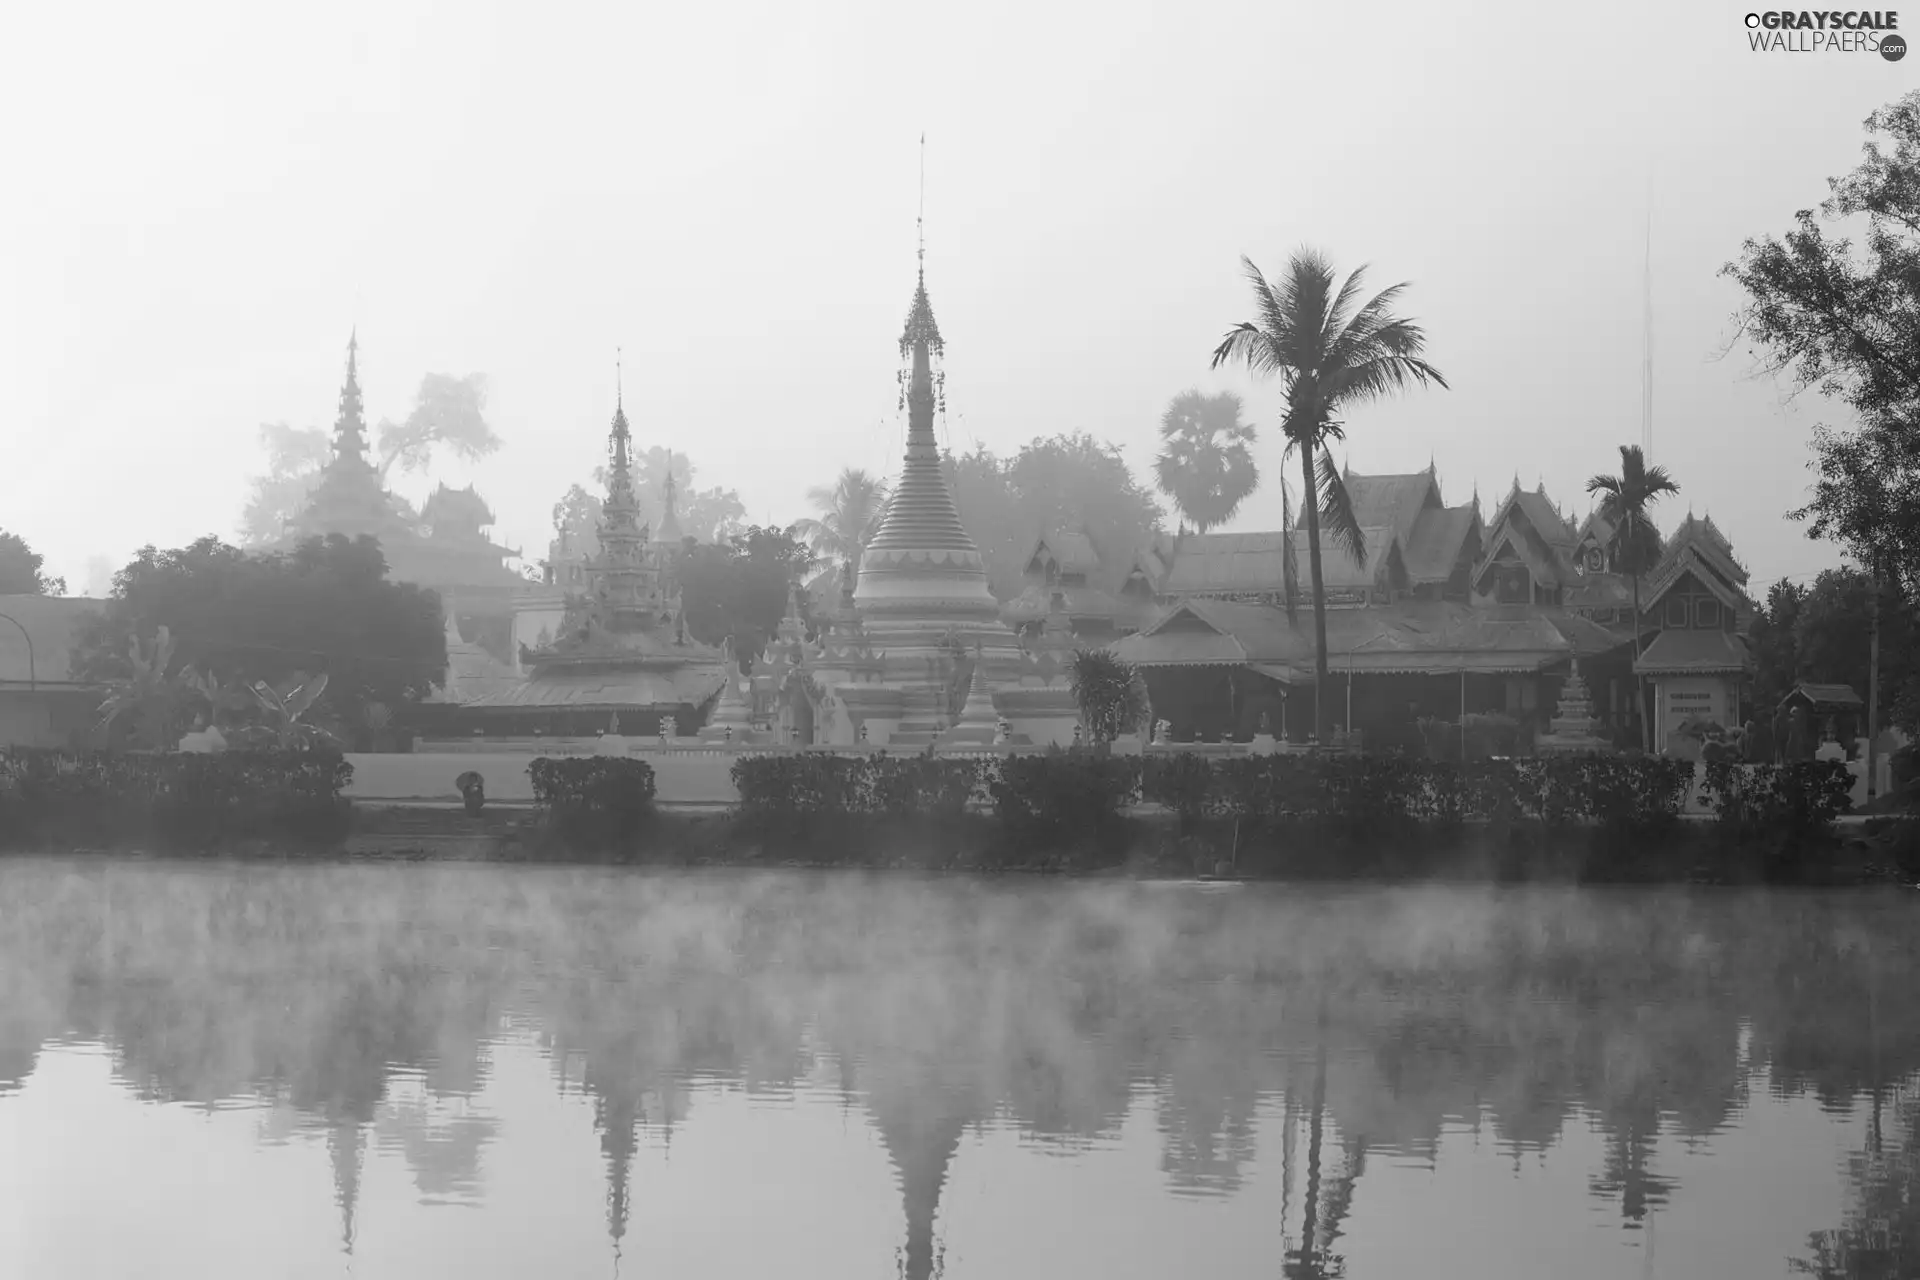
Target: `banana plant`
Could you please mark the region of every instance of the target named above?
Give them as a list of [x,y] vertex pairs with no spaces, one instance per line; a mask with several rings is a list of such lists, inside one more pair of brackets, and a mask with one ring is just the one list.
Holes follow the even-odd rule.
[[128,654],[132,676],[128,681],[115,687],[98,709],[100,731],[107,734],[128,715],[137,718],[137,734],[146,745],[166,746],[165,727],[178,692],[168,683],[167,672],[174,654],[175,643],[168,627],[161,625],[151,645],[143,645],[137,635],[130,639]]
[[308,679],[295,678],[276,687],[263,682],[255,682],[250,688],[257,706],[266,719],[265,730],[281,749],[309,749],[319,746],[338,746],[335,736],[318,726],[301,719],[324,691],[328,682],[327,673]]
[[247,685],[223,681],[210,672],[202,672],[190,664],[181,669],[176,678],[179,685],[206,703],[208,724],[217,725],[224,714],[246,712],[256,704]]

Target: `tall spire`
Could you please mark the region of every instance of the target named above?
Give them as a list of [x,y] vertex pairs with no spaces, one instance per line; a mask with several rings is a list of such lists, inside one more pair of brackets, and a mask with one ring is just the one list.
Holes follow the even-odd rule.
[[674,474],[674,455],[669,449],[666,456],[666,473],[663,485],[664,508],[654,540],[663,544],[678,545],[684,537],[677,519],[676,501],[677,485]]
[[357,325],[350,334],[346,375],[341,391],[333,446],[336,457],[343,460],[364,461],[367,444],[361,391],[357,378]]

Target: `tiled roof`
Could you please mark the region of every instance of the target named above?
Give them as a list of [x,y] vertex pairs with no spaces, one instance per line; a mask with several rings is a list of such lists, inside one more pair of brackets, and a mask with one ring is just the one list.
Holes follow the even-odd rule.
[[1042,584],[1031,584],[1002,607],[1002,617],[1011,623],[1043,619],[1052,612],[1052,596],[1057,593],[1063,597],[1064,611],[1070,619],[1096,618],[1110,619],[1131,609],[1112,594],[1094,587],[1081,585],[1048,587]]
[[1415,583],[1445,582],[1450,576],[1478,516],[1471,505],[1449,508],[1427,508],[1420,511],[1410,535],[1403,535],[1410,578]]
[[1039,538],[1027,561],[1029,565],[1045,550],[1050,551],[1061,572],[1091,574],[1099,569],[1100,559],[1089,534],[1075,530],[1052,533]]
[[1798,696],[1816,705],[1833,706],[1863,706],[1864,702],[1860,695],[1849,685],[1802,682],[1795,685],[1788,695],[1788,699]]
[[472,709],[542,709],[609,710],[701,704],[719,690],[724,678],[718,665],[665,670],[575,671],[542,672],[522,682],[487,693],[465,704]]
[[[18,622],[18,626],[0,619],[0,682],[28,683],[30,677],[37,683],[71,683],[70,656],[75,637],[87,620],[105,607],[105,601],[78,597],[55,597],[26,594],[0,595],[0,613]],[[31,664],[26,639],[31,636]]]
[[1745,643],[1738,636],[1719,630],[1665,630],[1658,635],[1634,664],[1635,672],[1650,674],[1706,674],[1744,671],[1752,666]]
[[1184,601],[1143,631],[1115,642],[1110,648],[1122,660],[1141,665],[1236,665],[1252,662],[1313,666],[1312,638],[1289,624],[1283,608],[1200,598]]
[[1441,506],[1437,485],[1432,472],[1423,471],[1408,475],[1371,476],[1349,475],[1345,477],[1345,485],[1357,519],[1362,528],[1391,525],[1404,542],[1409,542],[1422,511]]

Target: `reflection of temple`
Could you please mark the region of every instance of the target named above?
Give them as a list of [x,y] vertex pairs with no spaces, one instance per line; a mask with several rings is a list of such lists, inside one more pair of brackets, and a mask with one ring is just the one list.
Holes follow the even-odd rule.
[[350,339],[347,368],[330,457],[304,509],[287,525],[285,546],[315,535],[372,536],[379,541],[392,579],[431,588],[460,605],[454,620],[460,634],[499,660],[509,657],[513,595],[525,581],[504,563],[520,553],[492,543],[488,531],[495,518],[489,506],[471,487],[455,490],[440,484],[416,517],[405,502],[384,489],[380,472],[368,457],[369,443],[357,375],[357,340]]
[[443,731],[508,735],[591,735],[617,722],[622,734],[656,734],[664,717],[673,717],[682,733],[696,729],[722,682],[722,654],[689,634],[674,566],[679,540],[670,490],[659,533],[652,536],[642,521],[632,482],[631,431],[622,406],[617,406],[609,438],[610,464],[597,555],[579,566],[579,581],[567,583],[566,606],[558,631],[547,644],[518,651],[524,680],[501,679],[442,716]]

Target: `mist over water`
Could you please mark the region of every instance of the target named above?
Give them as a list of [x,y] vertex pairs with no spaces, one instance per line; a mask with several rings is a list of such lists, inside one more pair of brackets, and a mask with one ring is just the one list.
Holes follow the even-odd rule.
[[1911,1275],[1897,1239],[1918,1238],[1920,901],[1862,895],[1235,887],[556,870],[516,866],[238,866],[72,859],[0,864],[0,1274],[30,1276],[796,1275],[801,1276],[1504,1276]]

